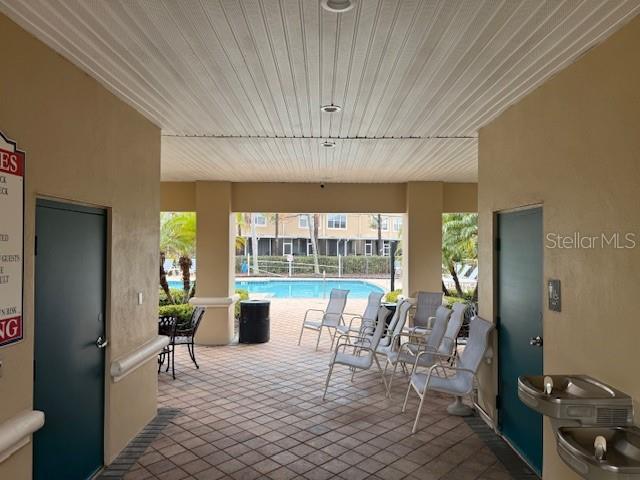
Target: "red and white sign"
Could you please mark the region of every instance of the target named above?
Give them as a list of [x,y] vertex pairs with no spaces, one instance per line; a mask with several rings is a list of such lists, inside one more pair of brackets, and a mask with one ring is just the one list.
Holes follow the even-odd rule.
[[17,149],[15,143],[9,140],[0,132],[0,347],[19,341],[23,338],[23,320],[22,316],[23,300],[23,247],[24,225],[24,188],[25,154]]

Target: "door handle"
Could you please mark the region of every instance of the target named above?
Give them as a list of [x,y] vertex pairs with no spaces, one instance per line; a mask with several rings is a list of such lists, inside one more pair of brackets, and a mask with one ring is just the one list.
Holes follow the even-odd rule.
[[543,339],[541,336],[537,336],[535,337],[531,337],[529,341],[529,344],[532,346],[542,347],[543,345]]
[[100,335],[96,341],[96,345],[99,349],[103,349],[107,347],[108,343],[109,343],[108,340],[102,338]]

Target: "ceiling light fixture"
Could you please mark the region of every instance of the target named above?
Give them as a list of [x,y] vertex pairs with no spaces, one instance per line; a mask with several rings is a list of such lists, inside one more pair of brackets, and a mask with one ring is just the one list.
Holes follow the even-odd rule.
[[327,113],[337,113],[341,111],[341,107],[338,105],[331,104],[329,105],[325,105],[321,107],[321,111]]
[[330,12],[337,13],[343,13],[348,11],[352,9],[355,4],[355,0],[321,0],[321,6],[326,10]]
[[325,140],[322,144],[323,147],[328,148],[333,148],[336,146],[335,142],[329,140]]

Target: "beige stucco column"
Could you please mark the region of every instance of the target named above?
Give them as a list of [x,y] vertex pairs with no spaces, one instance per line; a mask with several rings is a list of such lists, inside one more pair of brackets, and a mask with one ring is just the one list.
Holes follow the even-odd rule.
[[443,187],[442,182],[408,182],[406,192],[406,216],[403,228],[403,292],[405,296],[414,296],[417,291],[427,291],[440,292],[442,279],[442,263],[441,259],[442,237]]
[[234,222],[231,213],[231,182],[195,182],[195,203],[197,219],[196,253],[197,263],[197,288],[196,297],[192,303],[206,307],[206,312],[196,336],[196,343],[206,345],[224,345],[233,341],[234,329],[233,307],[234,281]]

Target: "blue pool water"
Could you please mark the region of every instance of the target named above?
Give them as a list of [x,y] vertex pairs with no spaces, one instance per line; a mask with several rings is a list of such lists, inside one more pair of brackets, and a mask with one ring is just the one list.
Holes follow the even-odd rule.
[[[383,289],[369,282],[358,280],[266,280],[256,281],[236,280],[235,287],[245,289],[252,293],[260,294],[274,298],[327,298],[332,288],[346,289],[350,291],[348,297],[351,298],[366,298],[372,292],[377,292],[384,293]],[[171,288],[181,288],[183,284],[179,281],[170,281],[169,283]]]

